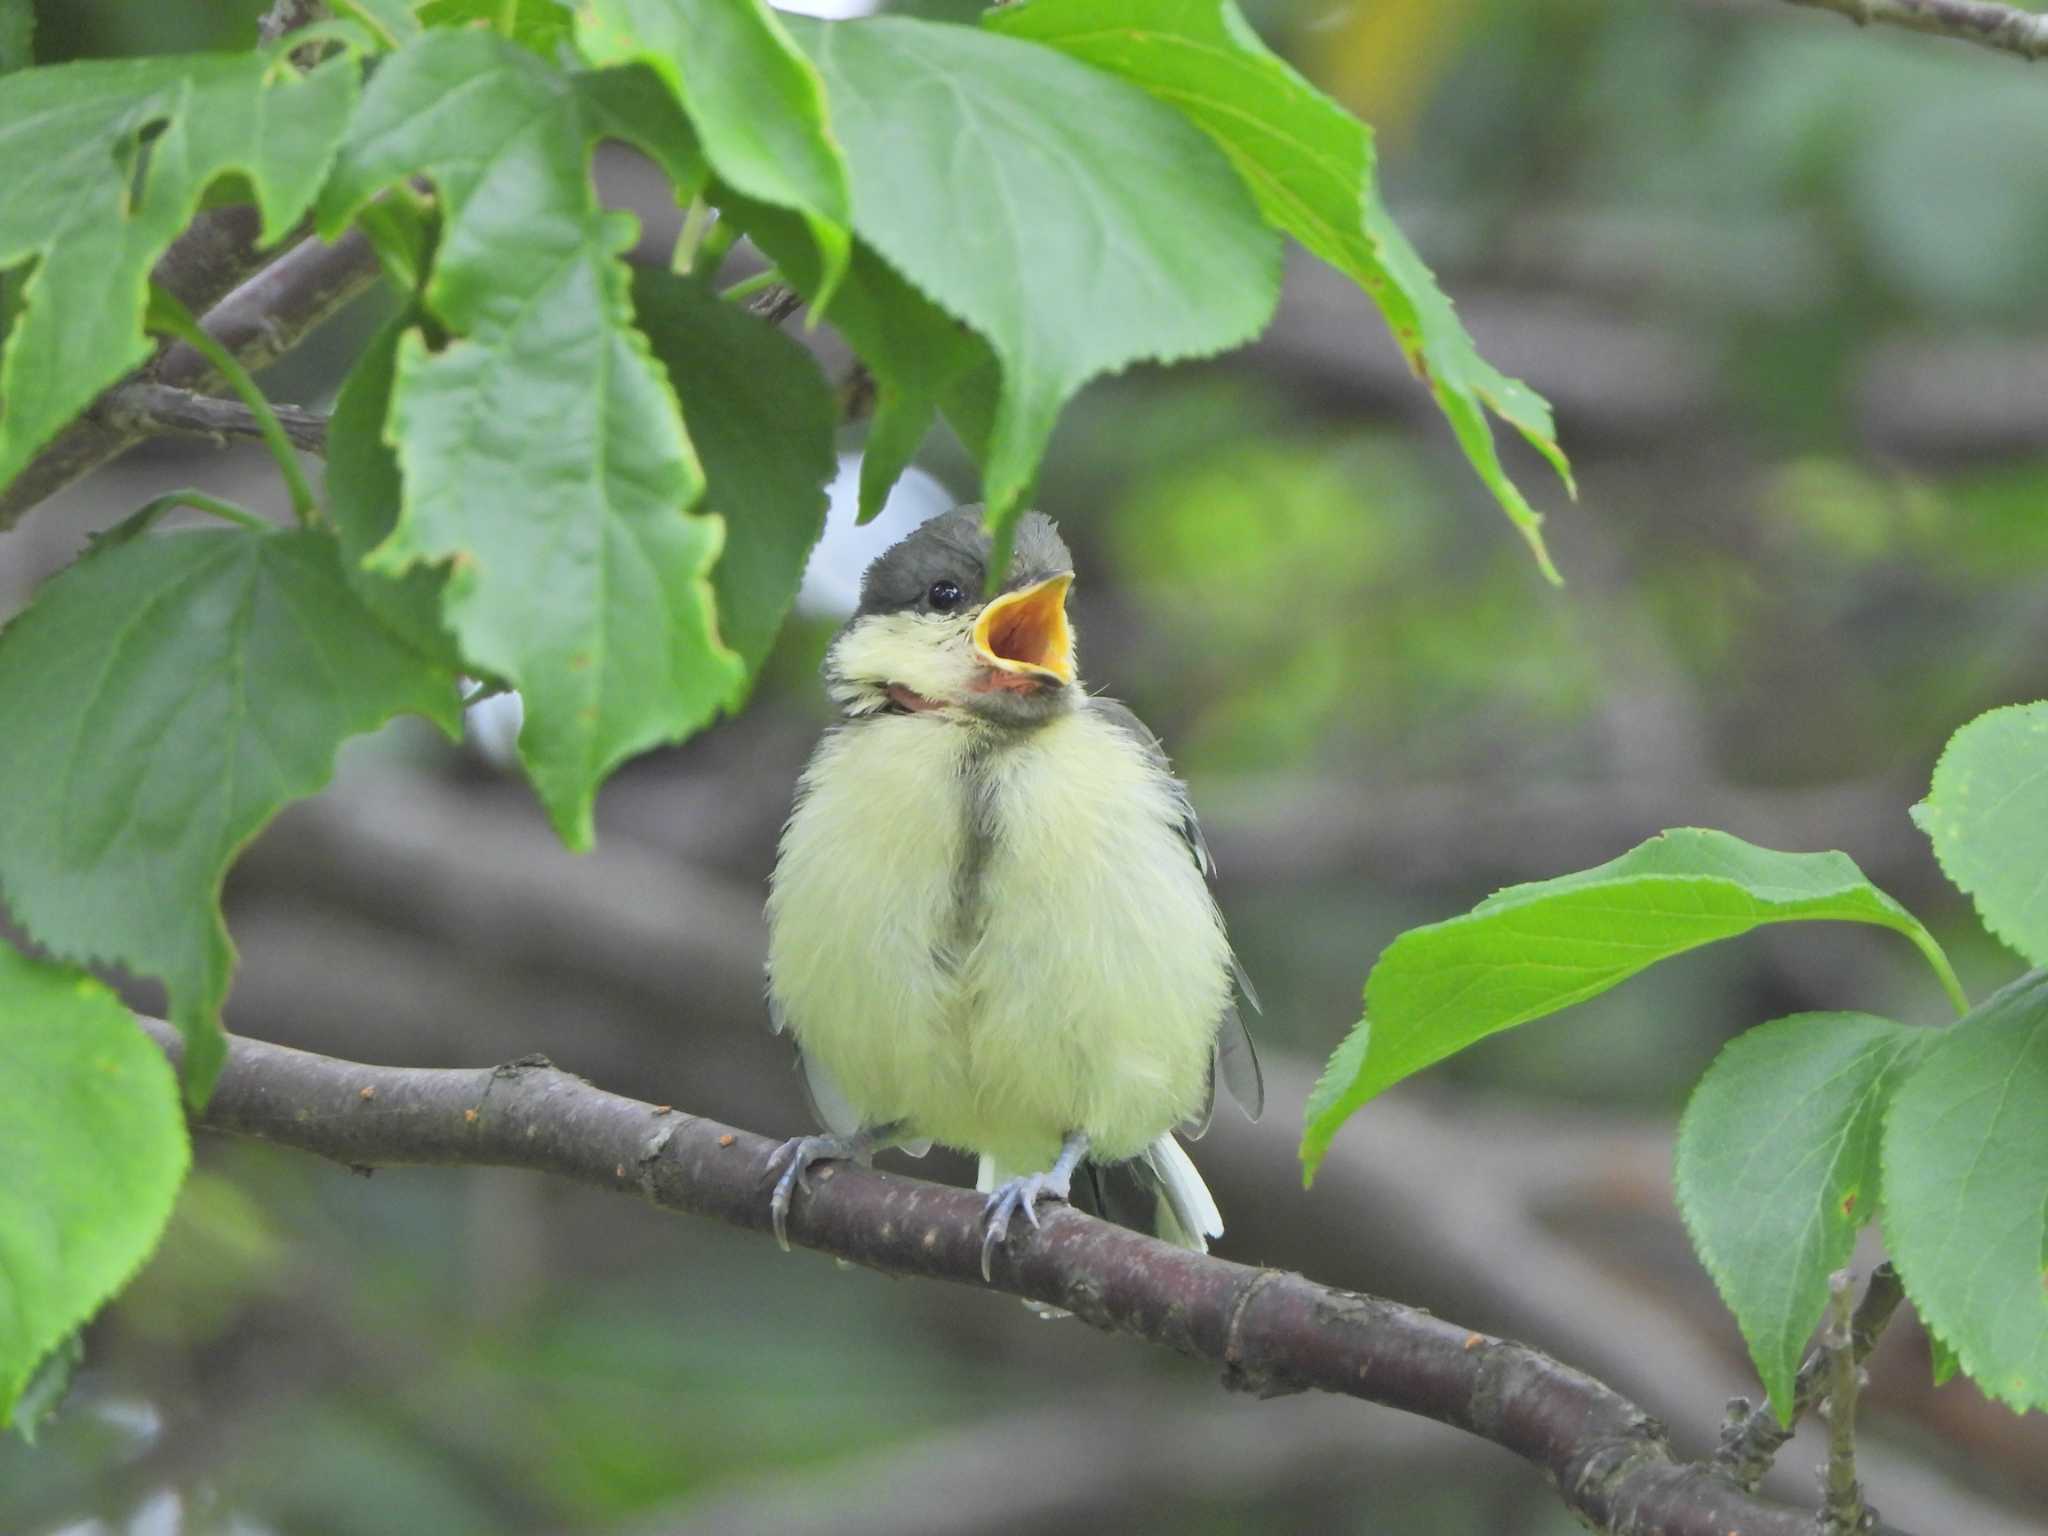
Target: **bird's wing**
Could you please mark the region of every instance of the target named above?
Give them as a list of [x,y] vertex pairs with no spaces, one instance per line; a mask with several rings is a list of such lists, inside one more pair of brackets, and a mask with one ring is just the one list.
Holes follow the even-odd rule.
[[[1151,764],[1169,781],[1179,816],[1178,829],[1203,877],[1213,880],[1216,868],[1183,781],[1172,774],[1171,764],[1158,738],[1133,711],[1119,701],[1099,696],[1089,699],[1088,706],[1131,738]],[[1263,1077],[1250,1031],[1234,1001],[1219,1020],[1210,1096],[1213,1105],[1214,1082],[1219,1077],[1249,1118],[1256,1122],[1264,1108]],[[1239,996],[1255,1012],[1263,1011],[1257,993],[1233,953],[1230,961]],[[1206,1106],[1190,1133],[1198,1137],[1207,1127],[1210,1112]]]

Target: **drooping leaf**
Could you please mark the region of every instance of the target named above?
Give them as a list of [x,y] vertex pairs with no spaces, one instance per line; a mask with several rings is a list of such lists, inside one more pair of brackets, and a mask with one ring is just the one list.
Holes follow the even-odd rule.
[[1899,1082],[1938,1034],[1860,1012],[1793,1015],[1749,1030],[1725,1048],[1696,1087],[1680,1124],[1675,1159],[1676,1195],[1695,1248],[1737,1320],[1779,1420],[1789,1423],[1796,1375],[1809,1337],[1827,1306],[1829,1275],[1847,1263],[1859,1230],[1875,1217],[1882,1202],[1878,1150],[1882,1114]]
[[398,344],[417,317],[409,313],[396,316],[373,338],[352,369],[337,398],[329,422],[326,460],[327,510],[341,548],[343,575],[361,600],[376,616],[423,654],[456,671],[463,662],[442,621],[441,602],[447,574],[439,567],[417,566],[396,577],[364,566],[367,555],[389,537],[398,519],[403,487],[396,452],[382,436],[395,378]]
[[0,895],[27,932],[63,959],[117,964],[165,980],[172,1018],[185,1036],[187,1094],[202,1102],[223,1057],[218,1018],[234,959],[217,900],[229,861],[281,806],[324,785],[342,740],[410,710],[455,730],[458,714],[452,675],[426,662],[369,614],[344,581],[334,538],[321,532],[257,533],[238,529],[138,538],[102,549],[50,580],[0,636]]
[[1839,853],[1787,853],[1764,849],[1715,830],[1681,829],[1662,833],[1606,865],[1556,879],[1506,888],[1459,918],[1407,931],[1385,950],[1368,977],[1365,998],[1371,1038],[1351,1079],[1312,1101],[1301,1153],[1309,1178],[1339,1125],[1360,1106],[1394,1083],[1490,1035],[1592,998],[1661,960],[1774,921],[1866,921],[1906,935],[1928,960],[1959,1009],[1966,1004],[1940,947],[1911,914],[1867,880],[1848,857]]
[[1884,1233],[1906,1291],[1926,1324],[1982,1390],[2022,1411],[2048,1407],[2048,971],[2035,971],[2004,989],[1942,1033],[1894,1095],[1883,1129]]
[[[860,356],[875,380],[874,413],[862,458],[858,521],[865,523],[880,513],[894,484],[909,465],[954,384],[968,374],[995,367],[983,338],[939,309],[893,271],[863,243],[856,242],[845,278],[833,288],[823,314]],[[725,209],[772,258],[798,292],[816,305],[824,293],[822,269],[799,224],[781,211],[734,200]],[[980,457],[986,457],[985,440],[968,445]]]
[[1377,189],[1372,131],[1266,48],[1231,0],[1028,0],[985,13],[987,26],[1055,48],[1131,81],[1177,109],[1213,138],[1242,176],[1266,218],[1362,287],[1379,307],[1407,359],[1437,401],[1476,471],[1529,544],[1546,576],[1558,579],[1540,534],[1541,519],[1501,466],[1487,411],[1512,424],[1572,484],[1546,401],[1481,358],[1434,277],[1384,207]]
[[428,0],[418,8],[420,25],[445,28],[483,26],[495,28],[510,41],[551,60],[572,39],[574,15],[561,0],[516,0],[509,8],[505,0]]
[[289,68],[266,80],[267,53],[70,63],[0,75],[0,268],[34,262],[0,365],[0,488],[4,488],[42,445],[107,387],[150,355],[142,323],[150,268],[192,217],[209,185],[231,175],[247,181],[262,212],[262,240],[280,240],[313,200],[356,98],[358,65],[340,57],[302,77]]
[[526,707],[519,755],[561,837],[577,849],[590,845],[595,790],[622,759],[701,727],[735,691],[743,667],[717,639],[709,574],[722,542],[719,520],[687,512],[704,487],[672,388],[633,322],[628,273],[620,259],[634,222],[599,206],[588,167],[594,141],[621,137],[672,159],[686,151],[688,131],[655,78],[640,69],[572,76],[483,31],[432,32],[377,71],[321,205],[322,227],[335,232],[380,188],[419,173],[440,187],[445,221],[424,303],[455,339],[434,353],[417,327],[400,337],[387,436],[397,444],[405,491],[398,522],[368,562],[388,577],[428,564],[447,568],[443,615],[469,661],[520,690]]
[[0,942],[0,1166],[8,1171],[0,1183],[0,1428],[40,1365],[127,1282],[154,1248],[170,1213],[191,1156],[176,1083],[167,1061],[109,989],[74,970],[29,959]]
[[823,530],[829,483],[836,472],[834,394],[806,349],[736,304],[723,302],[705,285],[658,270],[642,270],[634,276],[635,312],[680,399],[707,479],[705,506],[724,518],[727,541],[712,575],[722,640],[743,658],[749,678],[763,663],[797,591],[811,550]]
[[579,49],[594,65],[646,62],[660,75],[687,114],[719,179],[748,198],[795,212],[806,223],[818,252],[822,294],[828,295],[845,271],[850,249],[851,200],[845,163],[828,122],[824,88],[817,72],[764,0],[587,0],[577,14],[576,33]]
[[1928,799],[1911,808],[1913,819],[1928,835],[1949,879],[1972,897],[1987,929],[2036,965],[2048,965],[2048,701],[1991,710],[1963,727],[1951,738],[1936,767]]
[[1280,244],[1215,146],[1176,113],[1135,88],[1047,49],[985,32],[898,18],[832,24],[790,18],[789,30],[819,67],[851,171],[855,232],[916,288],[986,338],[1002,368],[1002,385],[984,468],[984,497],[992,524],[1003,537],[1021,508],[1061,405],[1089,380],[1143,359],[1170,361],[1212,354],[1248,341],[1264,327],[1277,302]]

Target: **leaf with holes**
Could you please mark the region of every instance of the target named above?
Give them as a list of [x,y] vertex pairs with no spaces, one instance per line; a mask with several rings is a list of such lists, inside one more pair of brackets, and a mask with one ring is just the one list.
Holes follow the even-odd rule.
[[1764,849],[1715,830],[1680,829],[1662,833],[1605,865],[1556,879],[1506,888],[1463,916],[1403,933],[1384,951],[1367,979],[1365,1046],[1359,1046],[1348,1082],[1327,1075],[1310,1102],[1301,1154],[1309,1178],[1343,1120],[1387,1087],[1481,1039],[1592,998],[1665,958],[1778,921],[1864,921],[1900,932],[1918,948],[1959,1008],[1967,1005],[1944,954],[1923,926],[1840,853],[1787,853]]
[[231,859],[282,806],[323,786],[343,740],[411,710],[455,731],[459,718],[453,677],[404,645],[362,606],[343,579],[336,541],[324,533],[235,530],[140,538],[97,551],[51,580],[0,637],[0,896],[29,935],[64,959],[120,965],[166,982],[172,1018],[186,1038],[187,1093],[202,1102],[224,1055],[218,1019],[234,960],[219,908],[220,886]]
[[1929,837],[1944,871],[1959,888],[1970,894],[1987,929],[2035,964],[2048,965],[2048,701],[1992,710],[1955,732],[1938,762],[1927,799],[1912,808],[1913,819]]
[[139,1269],[160,1238],[189,1163],[189,1147],[176,1083],[167,1061],[109,989],[71,969],[31,960],[0,942],[0,1164],[8,1173],[0,1183],[0,1428],[43,1363]]
[[1377,189],[1372,131],[1267,49],[1231,0],[1028,0],[986,13],[986,25],[1006,35],[1041,43],[1130,81],[1180,111],[1214,140],[1243,178],[1266,218],[1355,282],[1376,302],[1401,349],[1444,413],[1468,458],[1553,581],[1559,579],[1541,537],[1541,520],[1499,461],[1487,411],[1512,424],[1572,484],[1546,401],[1481,358],[1434,277],[1385,209]]
[[107,387],[151,355],[142,324],[150,268],[193,216],[208,188],[228,177],[245,182],[262,212],[262,241],[279,241],[312,203],[356,99],[358,65],[340,57],[301,77],[290,69],[269,80],[267,53],[71,63],[0,77],[0,271],[33,262],[0,365],[0,489],[15,477],[35,452]]
[[760,668],[795,597],[811,550],[822,532],[827,506],[826,488],[836,472],[834,393],[804,347],[735,304],[723,302],[703,284],[655,269],[636,273],[633,298],[638,319],[680,398],[707,478],[706,507],[725,519],[726,543],[713,575],[722,638],[742,659],[750,676]]
[[2035,971],[1996,994],[1940,1036],[1894,1095],[1883,1127],[1884,1233],[1908,1295],[1931,1331],[1981,1389],[2021,1410],[2048,1408],[2048,971]]
[[825,295],[843,275],[849,258],[851,209],[846,165],[827,121],[825,94],[819,75],[764,0],[585,0],[575,23],[578,47],[596,65],[645,62],[659,74],[689,117],[719,180],[750,199],[792,211],[802,218],[815,242]]
[[1695,1089],[1679,1126],[1674,1176],[1678,1202],[1695,1247],[1737,1320],[1780,1422],[1790,1423],[1795,1379],[1806,1344],[1827,1305],[1829,1275],[1847,1263],[1858,1233],[1880,1209],[1879,1129],[1892,1092],[1938,1033],[1863,1013],[1815,1013],[1780,1019],[1750,1030],[1724,1049]]
[[632,218],[601,208],[589,172],[596,141],[621,137],[680,166],[690,135],[658,82],[643,70],[569,74],[486,32],[430,32],[377,71],[320,208],[323,228],[336,232],[381,188],[422,173],[439,185],[446,219],[423,302],[453,338],[437,353],[417,327],[401,336],[386,435],[397,444],[405,494],[397,523],[367,563],[389,577],[427,565],[447,568],[443,617],[473,665],[519,688],[526,707],[519,754],[559,834],[574,848],[590,846],[596,788],[625,757],[703,726],[741,685],[743,665],[718,639],[709,576],[723,537],[717,518],[689,514],[704,485],[671,385],[634,323],[627,270],[618,257],[634,236]]
[[1005,540],[1030,486],[1061,406],[1088,381],[1141,360],[1171,361],[1209,355],[1251,340],[1270,319],[1278,294],[1281,247],[1219,150],[1179,115],[1132,86],[1042,47],[971,29],[896,18],[828,24],[791,17],[785,24],[820,69],[852,175],[854,231],[924,295],[985,337],[1003,371],[983,476],[991,524]]

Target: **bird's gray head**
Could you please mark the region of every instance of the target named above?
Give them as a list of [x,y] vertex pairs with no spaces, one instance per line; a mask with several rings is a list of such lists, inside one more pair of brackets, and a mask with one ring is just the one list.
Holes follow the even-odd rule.
[[859,608],[829,650],[824,670],[829,690],[847,716],[938,711],[963,719],[1022,729],[1039,725],[1074,707],[1079,695],[1073,633],[1065,613],[1065,596],[1072,579],[1072,558],[1050,518],[1032,511],[1020,521],[1003,591],[984,601],[991,546],[978,504],[941,513],[874,560],[863,579]]

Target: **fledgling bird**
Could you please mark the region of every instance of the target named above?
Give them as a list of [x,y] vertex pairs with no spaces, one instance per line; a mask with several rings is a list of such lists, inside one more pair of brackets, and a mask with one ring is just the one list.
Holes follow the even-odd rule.
[[775,1154],[774,1227],[785,1248],[787,1207],[813,1161],[940,1143],[978,1154],[986,1204],[982,1272],[1017,1215],[1037,1226],[1036,1201],[1067,1198],[1084,1159],[1101,1209],[1104,1172],[1122,1164],[1150,1193],[1157,1235],[1198,1251],[1222,1231],[1219,1210],[1174,1133],[1206,1128],[1218,1076],[1254,1119],[1264,1098],[1256,1056],[1236,1005],[1239,988],[1255,1008],[1206,880],[1213,868],[1188,798],[1152,732],[1124,705],[1083,691],[1066,606],[1072,558],[1048,517],[1026,514],[1002,592],[983,601],[990,544],[978,505],[932,518],[870,565],[857,611],[831,646],[822,672],[843,719],[828,731],[804,772],[782,840],[769,898],[769,999],[776,1028],[793,1034],[822,1134],[791,1139]]

